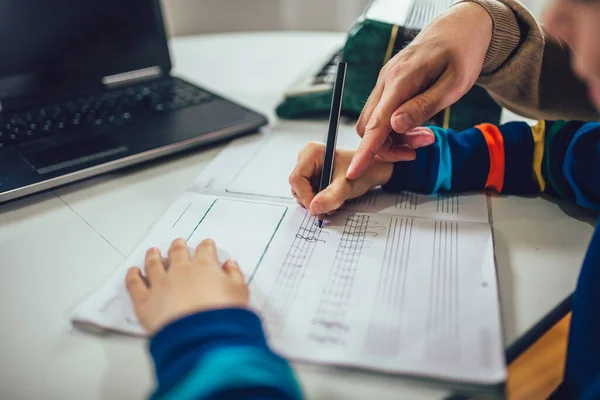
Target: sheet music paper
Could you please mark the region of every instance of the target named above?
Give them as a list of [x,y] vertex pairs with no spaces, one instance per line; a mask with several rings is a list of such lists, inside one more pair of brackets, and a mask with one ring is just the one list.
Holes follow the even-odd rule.
[[319,228],[315,219],[293,201],[286,183],[272,180],[264,195],[257,194],[250,181],[258,179],[250,174],[239,180],[240,169],[253,170],[263,179],[270,180],[282,175],[281,171],[267,168],[255,155],[277,142],[278,150],[294,160],[302,139],[290,140],[273,139],[275,132],[262,137],[244,138],[232,143],[177,201],[164,214],[121,267],[75,311],[73,322],[84,327],[111,330],[141,336],[145,333],[137,322],[124,286],[124,277],[129,265],[141,266],[145,250],[157,244],[183,236],[191,247],[208,237],[214,238],[220,249],[239,262],[250,287],[251,307],[262,317],[269,341],[275,350],[294,361],[363,368],[390,373],[408,374],[468,383],[495,384],[506,380],[491,230],[487,218],[486,197],[482,194],[463,196],[419,196],[408,193],[390,195],[378,191],[351,202]]

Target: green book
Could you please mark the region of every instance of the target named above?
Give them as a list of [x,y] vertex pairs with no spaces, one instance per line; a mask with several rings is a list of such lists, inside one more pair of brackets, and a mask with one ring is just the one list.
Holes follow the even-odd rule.
[[[300,78],[298,82],[285,93],[284,99],[278,106],[276,110],[278,116],[283,119],[326,118],[329,114],[337,61],[346,61],[348,65],[342,112],[344,116],[355,118],[359,115],[368,97],[376,83],[379,72],[385,63],[408,44],[420,31],[423,27],[451,5],[452,0],[374,0],[348,32],[344,46],[329,57],[316,65],[307,75]],[[499,124],[501,108],[482,87],[475,86],[455,104],[439,113],[425,124],[463,130],[484,122]]]

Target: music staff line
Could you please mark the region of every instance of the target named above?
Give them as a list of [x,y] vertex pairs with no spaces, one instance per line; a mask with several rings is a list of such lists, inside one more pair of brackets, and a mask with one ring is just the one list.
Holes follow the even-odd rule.
[[377,355],[394,357],[399,353],[402,339],[402,321],[403,309],[405,302],[406,284],[412,238],[412,233],[414,220],[412,218],[394,217],[390,219],[390,227],[386,241],[383,262],[383,268],[380,274],[374,309],[369,326],[365,346],[365,351]]
[[436,358],[447,356],[454,359],[460,355],[460,349],[456,347],[448,347],[445,339],[448,334],[453,334],[457,338],[452,343],[458,343],[460,336],[459,311],[458,240],[459,236],[458,223],[446,221],[435,221],[434,230],[433,253],[430,286],[430,292],[432,297],[429,307],[427,323],[427,329],[431,336],[429,340],[431,345],[427,347],[427,356]]
[[[437,195],[436,212],[445,214],[458,215],[460,214],[460,198],[457,194],[449,193],[438,193]],[[399,192],[396,197],[396,201],[394,206],[396,209],[416,211],[424,202],[427,202],[427,197],[424,197],[416,193],[406,192]]]
[[306,212],[299,228],[279,270],[274,283],[268,296],[264,307],[268,310],[265,319],[269,329],[269,333],[273,336],[278,336],[283,328],[287,313],[295,301],[300,286],[302,282],[307,268],[317,243],[325,241],[320,238],[322,234],[322,229],[317,226],[317,217],[312,217]]
[[348,333],[350,329],[346,322],[346,313],[348,309],[354,283],[359,265],[360,258],[365,244],[365,234],[368,230],[370,216],[364,215],[350,214],[347,218],[340,242],[337,248],[334,261],[331,269],[316,312],[312,322],[312,328],[309,334],[309,338],[322,342],[344,344],[344,340],[340,335]]
[[397,194],[396,199],[395,208],[399,209],[408,210],[416,210],[418,205],[419,199],[419,195],[415,193],[409,192],[401,192]]
[[460,215],[460,199],[458,195],[450,193],[438,193],[437,198],[438,198],[437,203],[437,212],[448,214],[456,215]]

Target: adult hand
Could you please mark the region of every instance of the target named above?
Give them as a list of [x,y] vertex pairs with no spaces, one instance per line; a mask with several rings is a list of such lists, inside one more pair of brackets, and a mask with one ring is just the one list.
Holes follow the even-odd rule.
[[312,215],[330,213],[341,207],[345,201],[363,195],[372,188],[388,182],[393,172],[393,164],[379,160],[375,161],[361,178],[353,181],[346,179],[345,174],[354,154],[354,150],[337,149],[334,158],[334,164],[331,183],[326,189],[317,194],[322,169],[325,148],[324,144],[314,142],[309,144],[299,153],[297,165],[289,177],[292,192],[298,204],[308,209]]
[[203,241],[197,248],[195,254],[191,258],[185,239],[177,239],[171,245],[168,255],[168,269],[166,268],[159,250],[155,248],[148,250],[145,259],[146,280],[142,277],[140,269],[134,266],[127,272],[126,285],[134,307],[135,312],[141,324],[151,335],[170,322],[178,318],[204,310],[233,307],[247,307],[249,297],[243,274],[240,270],[237,262],[229,260],[223,266],[219,265],[215,243],[209,239]]
[[445,108],[453,104],[469,91],[479,77],[491,39],[493,26],[491,18],[484,8],[474,3],[462,3],[452,7],[426,27],[409,45],[390,60],[384,67],[357,123],[357,132],[363,138],[360,146],[347,172],[346,177],[353,180],[364,175],[376,154],[386,161],[401,161],[406,159],[406,150],[395,146],[398,134],[404,134],[411,131]]

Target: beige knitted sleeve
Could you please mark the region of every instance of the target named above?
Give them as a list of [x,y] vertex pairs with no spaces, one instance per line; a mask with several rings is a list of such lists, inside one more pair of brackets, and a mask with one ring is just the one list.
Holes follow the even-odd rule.
[[568,48],[548,38],[544,33],[542,28],[528,10],[517,0],[460,0],[455,3],[473,2],[483,7],[491,16],[493,23],[492,39],[484,63],[481,75],[477,83],[483,87],[503,106],[526,117],[537,119],[565,119],[598,120],[600,116],[589,100],[586,87],[574,74],[570,66],[570,54]]

